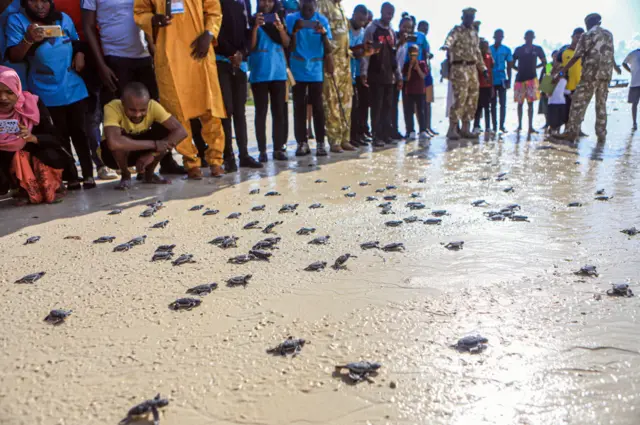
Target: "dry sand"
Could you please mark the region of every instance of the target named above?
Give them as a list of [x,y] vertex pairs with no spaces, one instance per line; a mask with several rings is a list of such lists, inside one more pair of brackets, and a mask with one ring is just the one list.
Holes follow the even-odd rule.
[[[628,133],[630,125],[624,90],[612,92],[608,144],[599,147],[591,136],[576,146],[552,144],[535,135],[530,141],[510,134],[499,140],[450,142],[436,137],[426,149],[412,142],[379,152],[361,152],[317,160],[309,157],[224,177],[196,182],[176,181],[170,188],[136,185],[128,194],[110,190],[115,183],[101,184],[96,191],[71,194],[60,206],[0,207],[0,291],[3,303],[0,312],[0,423],[4,425],[117,424],[131,406],[159,392],[171,400],[160,421],[164,425],[245,424],[638,424],[640,420],[640,298],[610,298],[604,294],[612,282],[628,281],[639,295],[640,236],[629,238],[619,231],[640,224],[640,136]],[[226,259],[245,252],[264,235],[258,230],[241,230],[251,220],[286,222],[275,231],[283,239],[271,262],[231,265]],[[334,373],[334,365],[362,358],[384,363],[373,382],[354,385]],[[190,286],[217,281],[221,286],[192,311],[174,312],[166,307]],[[149,261],[156,246],[175,242],[177,254],[193,253],[197,262],[178,267]],[[489,348],[480,355],[459,354],[448,346],[472,331],[489,337]],[[291,335],[310,340],[297,358],[268,356],[264,350]],[[518,202],[531,222],[489,222],[482,212]],[[385,184],[397,184],[394,216],[380,215],[377,203],[364,200]],[[442,225],[406,224],[394,229],[383,226],[386,221],[415,215],[426,219],[432,209],[448,209]],[[330,261],[347,252],[357,255],[344,271],[304,272],[309,262]],[[125,253],[111,253],[114,244],[94,245],[92,239],[113,234],[118,244],[145,233],[148,242]],[[358,244],[371,240],[405,242],[406,253],[362,251]],[[306,244],[312,237],[294,234],[301,226],[311,226],[332,239],[326,247]],[[67,322],[55,328],[42,320],[52,308],[74,309]],[[206,242],[225,233],[240,236],[238,249],[222,250]],[[146,203],[160,198],[167,205],[152,218],[138,218]],[[254,277],[247,287],[226,288],[226,278],[251,272]],[[14,285],[16,279],[39,270],[48,274],[34,285]],[[596,264],[601,276],[587,279],[572,274],[584,264]],[[222,211],[212,218],[186,210],[199,203]],[[410,212],[405,205],[415,191],[429,209]],[[440,244],[464,239],[464,250],[452,253]],[[297,213],[277,214],[283,203],[300,203]],[[594,201],[594,192],[603,187],[612,198],[609,202]],[[348,200],[339,188],[349,184],[358,197]],[[486,199],[491,206],[477,209],[469,204],[476,199]],[[153,223],[171,220],[165,230],[148,229]],[[26,237],[40,235],[38,244],[23,246]],[[125,209],[121,216],[106,215],[115,206]],[[494,181],[501,170],[509,172],[507,181]],[[583,128],[592,134],[592,110]],[[267,204],[266,212],[249,212],[257,204]],[[267,190],[279,190],[281,197],[263,197]],[[240,220],[224,219],[229,213],[242,212]],[[584,202],[583,208],[567,208],[572,200]],[[325,209],[307,209],[314,202],[324,203]],[[247,195],[255,187],[261,195]],[[502,192],[511,185],[515,193]]]

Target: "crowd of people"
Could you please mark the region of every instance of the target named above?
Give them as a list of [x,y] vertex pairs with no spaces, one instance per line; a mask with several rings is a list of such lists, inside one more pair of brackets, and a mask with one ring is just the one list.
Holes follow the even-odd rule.
[[[403,139],[425,143],[438,133],[432,128],[433,80],[431,61],[434,57],[428,41],[429,23],[404,12],[396,32],[392,25],[396,7],[384,2],[378,19],[365,5],[358,5],[349,18],[339,0],[258,0],[255,14],[250,0],[120,0],[13,0],[0,3],[0,193],[11,189],[20,204],[57,201],[68,190],[96,188],[94,166],[100,180],[121,179],[116,189],[130,189],[133,176],[147,184],[170,184],[165,175],[186,173],[189,179],[200,180],[205,166],[213,177],[237,171],[238,167],[261,168],[269,159],[267,152],[267,114],[271,111],[273,160],[288,161],[289,103],[292,98],[296,157],[311,154],[309,140],[315,138],[317,156],[352,151],[365,146],[384,147]],[[478,138],[483,113],[485,132],[505,132],[507,92],[511,87],[512,69],[517,71],[513,89],[518,108],[518,131],[522,130],[525,101],[527,105],[529,133],[533,133],[534,102],[539,101],[550,133],[559,139],[576,140],[586,108],[595,93],[596,101],[596,132],[600,143],[606,138],[606,99],[613,69],[621,71],[615,63],[612,34],[601,27],[601,17],[593,13],[585,18],[586,29],[575,29],[570,45],[553,54],[549,65],[542,48],[534,44],[535,34],[527,30],[524,44],[513,51],[503,44],[504,31],[495,31],[493,44],[479,37],[481,23],[475,19],[476,9],[464,9],[461,23],[451,30],[442,47],[448,56],[440,71],[450,82],[446,109],[450,123],[447,138]],[[635,51],[622,64],[633,76],[628,100],[633,106],[635,128],[640,89],[640,51]],[[255,104],[255,129],[259,158],[250,156],[245,106],[250,86]],[[404,115],[405,135],[399,133],[399,108]],[[182,167],[176,163],[171,152],[175,149],[184,158]],[[80,177],[71,146],[80,164]],[[236,163],[233,138],[240,158]]]

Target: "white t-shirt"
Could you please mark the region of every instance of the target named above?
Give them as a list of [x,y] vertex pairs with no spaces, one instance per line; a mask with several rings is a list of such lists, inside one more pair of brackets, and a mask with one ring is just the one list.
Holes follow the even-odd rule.
[[566,104],[565,95],[572,93],[568,90],[566,90],[567,82],[568,82],[566,78],[560,78],[557,83],[551,96],[548,102],[549,105],[562,105]]
[[143,33],[134,21],[133,12],[134,0],[82,0],[81,5],[82,9],[88,10],[96,12],[96,20],[99,28],[100,38],[103,50],[105,56],[112,56],[130,58],[139,58],[148,57],[149,55]]
[[640,49],[636,49],[636,50],[632,52],[627,56],[623,62],[624,63],[628,64],[631,70],[631,80],[630,87],[640,87]]

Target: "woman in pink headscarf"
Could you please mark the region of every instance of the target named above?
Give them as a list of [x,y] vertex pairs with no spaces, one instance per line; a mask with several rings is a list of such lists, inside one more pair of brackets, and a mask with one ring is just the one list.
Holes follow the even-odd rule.
[[63,150],[54,128],[48,111],[35,95],[22,90],[20,79],[13,69],[0,66],[0,171],[10,182],[11,186],[17,190],[18,203],[22,205],[26,204],[51,203],[58,199],[63,191],[62,178],[63,171],[76,176],[77,171],[69,153]]

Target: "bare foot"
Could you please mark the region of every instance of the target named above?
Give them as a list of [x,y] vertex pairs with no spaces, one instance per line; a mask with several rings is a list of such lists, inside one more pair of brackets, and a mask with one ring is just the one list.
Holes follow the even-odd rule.
[[145,176],[144,183],[147,184],[152,184],[167,185],[172,183],[170,179],[166,179],[157,174],[152,174],[149,176]]
[[121,190],[122,191],[130,189],[132,184],[131,180],[129,177],[128,179],[122,178],[118,185],[113,189],[117,190]]

